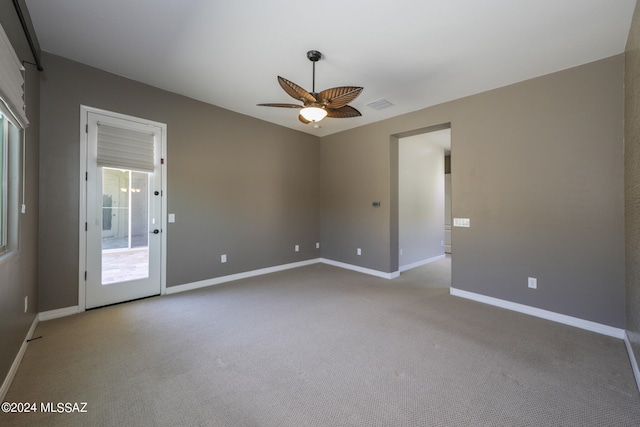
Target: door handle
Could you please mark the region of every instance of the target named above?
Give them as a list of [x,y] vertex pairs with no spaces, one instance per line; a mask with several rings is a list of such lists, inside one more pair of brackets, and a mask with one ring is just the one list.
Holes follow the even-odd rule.
[[151,233],[155,234],[159,234],[160,232],[161,231],[157,229],[153,229],[155,230],[149,232],[151,235]]

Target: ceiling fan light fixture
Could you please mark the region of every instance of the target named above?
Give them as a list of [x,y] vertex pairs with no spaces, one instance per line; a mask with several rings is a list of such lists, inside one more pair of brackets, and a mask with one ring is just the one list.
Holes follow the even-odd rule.
[[301,109],[300,115],[310,122],[318,122],[325,118],[328,113],[325,109],[317,107],[306,107]]
[[323,55],[317,51],[308,51],[307,58],[313,63],[313,77],[312,92],[309,92],[296,84],[280,76],[276,79],[284,91],[290,96],[298,101],[302,101],[303,105],[284,103],[268,103],[256,104],[260,106],[301,109],[298,117],[299,121],[305,124],[316,123],[322,120],[326,117],[335,118],[348,118],[361,116],[360,112],[347,104],[357,98],[363,89],[362,87],[350,86],[335,87],[316,93],[315,88],[315,64]]

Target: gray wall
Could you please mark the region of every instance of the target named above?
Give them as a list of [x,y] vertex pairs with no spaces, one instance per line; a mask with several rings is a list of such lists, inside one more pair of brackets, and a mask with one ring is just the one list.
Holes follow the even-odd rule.
[[640,8],[637,4],[635,11],[625,53],[625,236],[626,276],[626,330],[638,364],[640,364],[640,71]]
[[[397,138],[394,153],[389,146],[389,137],[377,133],[378,128],[375,124],[362,127],[354,131],[340,133],[322,138],[321,149],[321,193],[322,213],[321,217],[322,257],[327,259],[385,272],[397,271],[398,238],[396,234],[395,247],[390,248],[391,240],[390,204],[392,187],[396,188],[393,193],[396,198],[394,205],[397,225],[397,174],[393,178],[389,173],[390,163],[398,163]],[[395,269],[390,268],[391,252],[394,256]],[[382,203],[378,209],[371,205],[375,200]],[[357,247],[362,249],[362,255],[358,256],[356,252]]]
[[[79,108],[82,104],[168,123],[168,209],[178,220],[168,228],[168,286],[317,257],[313,244],[322,236],[322,257],[387,272],[398,270],[398,135],[451,121],[455,165],[453,173],[453,215],[471,218],[471,229],[454,229],[453,287],[538,307],[618,327],[625,327],[624,244],[626,240],[626,325],[637,355],[640,351],[640,241],[637,203],[640,197],[638,99],[639,17],[636,9],[626,54],[626,158],[622,151],[623,60],[618,56],[334,135],[318,139],[93,69],[52,55],[45,55],[43,77],[27,64],[27,103],[31,126],[26,133],[27,214],[20,216],[20,252],[0,262],[0,373],[4,378],[37,312],[77,305],[78,233]],[[21,59],[33,61],[11,2],[1,2],[0,19]],[[526,289],[526,276],[538,277],[539,290]],[[627,228],[623,227],[623,188],[626,196]],[[32,301],[28,314],[23,312],[24,295]],[[220,253],[228,253],[229,263],[218,264]],[[372,208],[371,201],[381,201],[382,208]],[[301,252],[293,253],[293,244],[301,244]],[[355,247],[363,248],[363,256],[356,256]],[[627,169],[623,187],[623,163]]]
[[[322,138],[321,156],[323,257],[385,272],[397,269],[397,168],[397,135],[451,121],[453,166],[452,177],[453,216],[471,218],[471,229],[454,228],[452,238],[455,251],[452,267],[452,287],[617,327],[625,327],[623,191],[623,55],[618,56],[443,104],[430,108]],[[527,276],[538,277],[538,290],[527,289]],[[384,209],[372,209],[371,200],[380,200]],[[363,247],[363,256],[356,257],[354,247]]]
[[[59,57],[45,53],[41,87],[41,155],[40,275],[39,290],[40,312],[78,305],[79,140],[80,104],[165,123],[168,135],[168,212],[176,214],[176,222],[167,226],[167,287],[319,257],[315,244],[320,241],[319,192],[320,147],[318,138],[164,91]],[[220,254],[228,254],[228,263],[220,264]],[[300,252],[293,252],[296,244],[300,244]]]
[[[37,285],[38,191],[39,97],[39,73],[33,65],[26,64],[26,76],[25,83],[27,114],[31,124],[25,133],[26,141],[26,197],[27,213],[19,215],[18,250],[10,255],[0,256],[0,344],[0,383],[4,380],[15,358],[38,311],[37,300]],[[19,58],[24,61],[34,62],[12,2],[5,1],[0,4],[0,23],[7,34]],[[24,299],[26,295],[29,300],[29,311],[24,314]]]
[[399,182],[398,201],[399,221],[399,264],[400,268],[445,254],[442,243],[444,239],[445,211],[444,178],[444,149],[426,140],[423,134],[411,137],[399,139]]

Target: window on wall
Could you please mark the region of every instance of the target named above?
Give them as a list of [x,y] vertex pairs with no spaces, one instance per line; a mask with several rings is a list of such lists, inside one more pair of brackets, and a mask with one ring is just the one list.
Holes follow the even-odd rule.
[[1,25],[0,26],[0,255],[18,248],[18,215],[21,163],[21,133],[29,126],[24,99],[24,68]]
[[17,127],[5,116],[0,113],[0,178],[1,182],[0,189],[0,255],[9,251],[17,248],[19,197],[21,150],[20,152],[20,134],[21,130]]

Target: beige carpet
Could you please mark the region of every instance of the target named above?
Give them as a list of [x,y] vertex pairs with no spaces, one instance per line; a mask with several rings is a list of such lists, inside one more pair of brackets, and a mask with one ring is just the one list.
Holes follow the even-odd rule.
[[623,341],[451,296],[446,289],[449,260],[404,273],[399,279],[390,281],[319,264],[200,290],[109,307],[39,324],[35,334],[44,338],[32,341],[6,398],[8,402],[87,402],[86,414],[0,414],[1,426],[492,426],[640,426],[640,400]]

